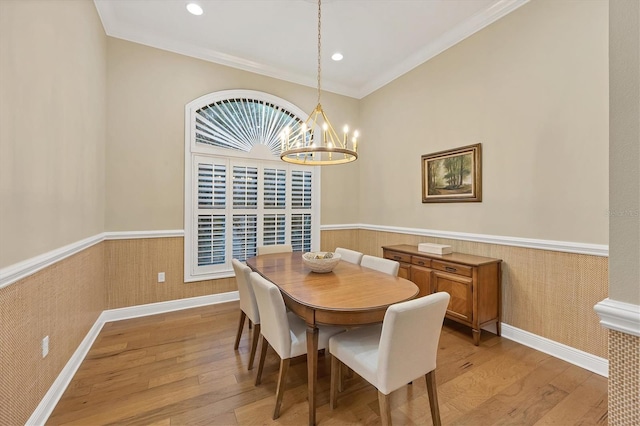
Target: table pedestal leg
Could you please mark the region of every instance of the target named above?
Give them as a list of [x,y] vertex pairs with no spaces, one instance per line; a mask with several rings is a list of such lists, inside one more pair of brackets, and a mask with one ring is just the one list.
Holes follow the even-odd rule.
[[315,425],[316,421],[315,417],[316,411],[316,407],[315,392],[317,376],[318,348],[318,328],[312,325],[307,325],[306,335],[307,341],[307,353],[308,375],[308,390],[309,412],[309,425],[311,426]]

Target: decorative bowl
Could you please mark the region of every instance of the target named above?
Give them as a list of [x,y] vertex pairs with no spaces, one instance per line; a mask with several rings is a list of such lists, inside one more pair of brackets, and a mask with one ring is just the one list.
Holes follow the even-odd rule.
[[339,263],[341,259],[341,255],[337,253],[329,252],[307,252],[302,255],[302,259],[304,264],[313,272],[320,273],[327,273],[332,271],[335,266]]

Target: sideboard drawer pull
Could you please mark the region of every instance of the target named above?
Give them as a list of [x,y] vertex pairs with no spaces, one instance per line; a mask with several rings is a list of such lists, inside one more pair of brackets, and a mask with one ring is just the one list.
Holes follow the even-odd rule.
[[394,254],[393,258],[396,260],[400,260],[402,259],[401,256],[395,256]]
[[446,266],[445,269],[446,271],[455,273],[456,271],[457,273],[457,269],[452,267]]
[[423,265],[421,266],[425,265],[425,262],[423,261],[418,261],[417,264],[419,265]]

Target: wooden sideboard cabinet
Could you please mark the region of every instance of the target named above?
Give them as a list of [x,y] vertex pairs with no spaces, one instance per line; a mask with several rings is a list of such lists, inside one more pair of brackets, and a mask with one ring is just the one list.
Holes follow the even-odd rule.
[[500,335],[501,307],[501,264],[503,260],[460,253],[453,253],[445,255],[436,255],[418,251],[417,246],[407,245],[383,246],[383,256],[388,259],[396,260],[400,263],[399,276],[411,280],[419,287],[419,297],[441,291],[449,293],[451,298],[446,313],[446,318],[470,326],[472,330],[474,344],[479,346],[481,328],[492,323],[496,324],[497,334]]

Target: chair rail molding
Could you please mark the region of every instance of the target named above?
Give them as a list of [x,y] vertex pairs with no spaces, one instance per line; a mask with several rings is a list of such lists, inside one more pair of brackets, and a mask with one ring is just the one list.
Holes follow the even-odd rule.
[[176,230],[163,230],[141,231],[125,231],[105,232],[105,240],[137,239],[152,238],[184,237],[184,230],[180,229]]
[[365,224],[331,224],[321,226],[321,231],[346,230],[357,230],[357,229],[405,234],[430,237],[469,241],[500,245],[537,249],[605,257],[609,257],[609,246],[607,245],[535,239],[516,237],[469,233],[413,228]]
[[157,230],[155,231],[130,231],[104,232],[64,246],[0,269],[0,289],[10,285],[39,271],[105,240],[114,240],[156,238],[179,237],[184,237],[184,230]]
[[631,304],[607,298],[593,306],[600,319],[600,324],[606,328],[635,336],[640,338],[640,305]]
[[64,246],[0,269],[0,289],[8,286],[41,270],[92,246],[101,242],[105,239],[105,233],[101,233]]

